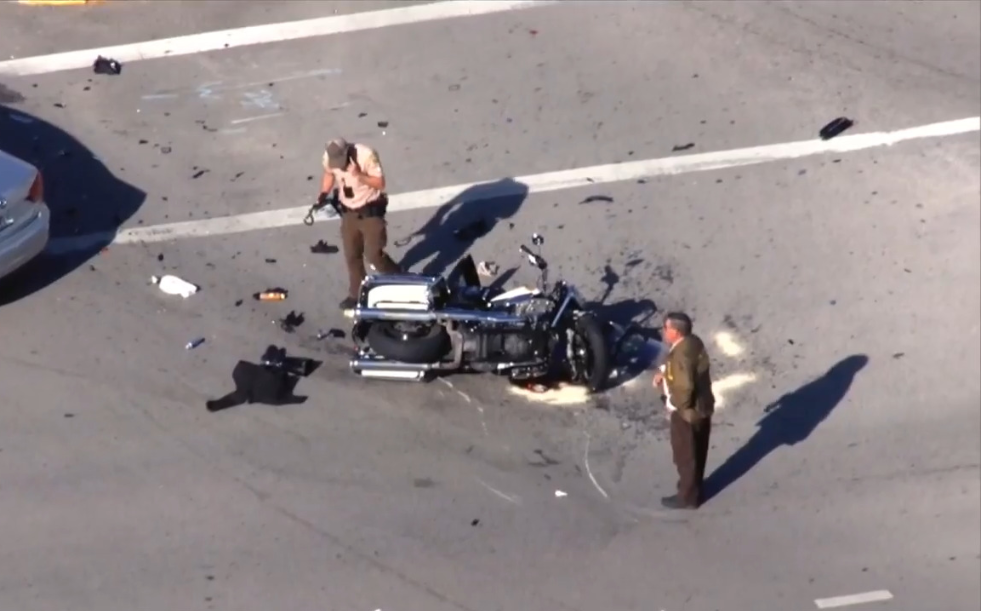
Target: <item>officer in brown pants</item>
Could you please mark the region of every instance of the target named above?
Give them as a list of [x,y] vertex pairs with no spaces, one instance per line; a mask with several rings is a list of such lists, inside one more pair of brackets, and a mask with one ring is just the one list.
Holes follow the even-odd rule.
[[343,139],[339,138],[328,142],[323,158],[324,171],[321,189],[322,197],[337,186],[340,206],[342,244],[349,277],[348,295],[339,305],[342,310],[354,308],[361,283],[366,275],[364,258],[381,274],[399,273],[400,269],[384,250],[387,244],[387,228],[385,217],[388,201],[385,191],[386,186],[383,169],[376,152],[366,145],[349,143]]
[[679,475],[678,494],[662,498],[662,505],[671,509],[695,509],[703,502],[702,486],[706,464],[715,399],[712,392],[709,357],[702,339],[692,333],[693,326],[690,317],[683,313],[676,312],[665,315],[662,338],[671,347],[662,371],[654,375],[654,386],[663,390],[670,415],[670,434],[673,457]]

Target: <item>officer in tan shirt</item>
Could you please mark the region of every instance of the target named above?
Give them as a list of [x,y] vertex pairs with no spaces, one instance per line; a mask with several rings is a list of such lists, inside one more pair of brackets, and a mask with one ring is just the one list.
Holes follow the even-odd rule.
[[383,169],[376,152],[366,145],[349,143],[343,139],[339,138],[328,142],[323,158],[324,171],[321,189],[321,198],[337,186],[340,205],[342,245],[349,276],[348,296],[339,304],[342,310],[352,309],[355,305],[360,285],[366,274],[364,258],[381,274],[399,273],[400,269],[384,250],[387,244],[387,226],[385,218],[388,200],[385,190],[386,185]]
[[654,386],[663,390],[667,398],[667,407],[670,413],[670,437],[674,460],[679,476],[677,494],[662,499],[662,505],[671,509],[696,509],[703,500],[702,486],[706,464],[715,400],[712,389],[709,357],[703,341],[692,332],[693,326],[689,316],[680,312],[671,312],[664,317],[663,340],[671,346],[662,372],[654,375]]

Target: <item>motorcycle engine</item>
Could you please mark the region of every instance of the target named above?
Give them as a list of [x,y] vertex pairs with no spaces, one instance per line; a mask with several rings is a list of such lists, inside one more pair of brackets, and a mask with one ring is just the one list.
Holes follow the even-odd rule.
[[539,317],[550,313],[553,308],[553,304],[551,300],[543,297],[539,297],[516,304],[513,309],[515,314],[530,317]]
[[477,329],[473,330],[461,329],[465,359],[470,362],[501,363],[518,363],[532,361],[541,358],[548,344],[548,336],[546,332],[529,329],[515,330],[503,329],[497,330]]

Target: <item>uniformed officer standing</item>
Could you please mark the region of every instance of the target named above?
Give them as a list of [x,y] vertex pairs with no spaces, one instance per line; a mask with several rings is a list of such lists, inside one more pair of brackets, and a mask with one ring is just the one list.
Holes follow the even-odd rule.
[[662,371],[654,375],[654,387],[663,389],[670,416],[670,436],[674,462],[678,470],[679,478],[677,494],[662,499],[662,506],[673,509],[695,509],[703,502],[702,486],[706,464],[715,399],[712,391],[709,358],[703,341],[692,333],[693,325],[689,316],[678,311],[665,315],[663,327],[663,339],[671,347]]
[[399,273],[400,269],[384,250],[387,244],[387,226],[385,218],[388,202],[385,190],[386,184],[383,169],[376,152],[366,145],[349,143],[341,137],[328,142],[323,158],[324,171],[321,189],[321,197],[329,196],[333,188],[337,186],[340,205],[342,245],[349,276],[348,296],[339,304],[342,310],[350,309],[355,306],[360,285],[366,274],[364,258],[381,274]]

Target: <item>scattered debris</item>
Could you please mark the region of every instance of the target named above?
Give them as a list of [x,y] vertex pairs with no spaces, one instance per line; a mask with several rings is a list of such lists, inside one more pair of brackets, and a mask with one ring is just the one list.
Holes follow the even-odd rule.
[[282,301],[288,299],[288,291],[282,288],[273,288],[253,294],[253,299],[260,301]]
[[306,401],[307,397],[296,396],[293,391],[300,378],[308,376],[321,364],[311,359],[286,356],[286,349],[270,346],[263,357],[261,365],[244,361],[238,361],[231,375],[236,389],[217,400],[206,401],[206,408],[212,413],[247,403],[255,403],[279,406],[301,404]]
[[305,320],[303,313],[297,313],[294,311],[290,311],[286,316],[278,321],[280,328],[287,333],[293,333],[297,327],[301,326]]
[[482,276],[487,277],[496,277],[499,272],[499,265],[493,262],[481,261],[477,266],[477,273]]
[[336,328],[332,328],[324,332],[323,330],[317,332],[316,339],[321,340],[325,339],[329,337],[331,338],[342,339],[346,337],[346,333],[342,330]]
[[239,299],[234,303],[235,307],[240,307],[244,302],[244,300],[243,299]]
[[161,153],[164,154],[169,154],[172,152],[172,148],[168,146],[164,146],[160,148]]
[[688,150],[694,147],[696,145],[693,143],[688,143],[683,145],[676,145],[672,148],[672,152],[678,152]]
[[480,520],[475,518],[471,522],[471,526],[474,527],[478,526],[480,522]]
[[163,262],[164,260],[164,255],[165,254],[161,253],[157,255],[157,258],[158,262]]
[[196,179],[209,172],[211,170],[205,169],[201,169],[196,172],[196,173],[192,175],[192,179]]
[[117,61],[113,59],[101,56],[98,56],[93,65],[93,70],[95,74],[112,75],[120,75],[123,66]]
[[839,135],[854,125],[853,121],[845,117],[838,117],[826,125],[820,130],[819,137],[823,140],[829,140]]
[[892,358],[897,360],[902,358],[905,356],[905,352],[897,352],[892,355]]
[[64,416],[64,418],[73,418],[74,416],[74,414],[72,413],[65,413]]
[[172,275],[165,275],[161,277],[152,276],[150,282],[156,285],[165,293],[171,295],[178,295],[186,299],[198,291],[199,287],[176,276]]
[[538,31],[534,29],[529,29],[528,31],[530,35],[535,36],[538,34]]
[[390,122],[386,121],[380,121],[376,123],[378,127],[384,129],[388,127]]
[[557,498],[561,498],[566,497],[569,495],[565,492],[560,490],[556,490],[555,493],[555,497]]
[[608,203],[612,203],[615,201],[612,197],[601,195],[594,195],[586,198],[578,203],[583,204],[598,202]]
[[277,259],[273,258],[266,258],[265,261],[265,263],[270,264],[275,264],[277,263]]
[[317,243],[310,247],[310,252],[316,254],[334,254],[340,251],[337,246],[330,245],[323,240],[319,240]]
[[66,108],[64,104],[62,103],[56,103],[55,102],[54,107],[62,109]]
[[205,342],[205,338],[197,338],[187,343],[185,347],[186,350],[191,350],[197,348]]

